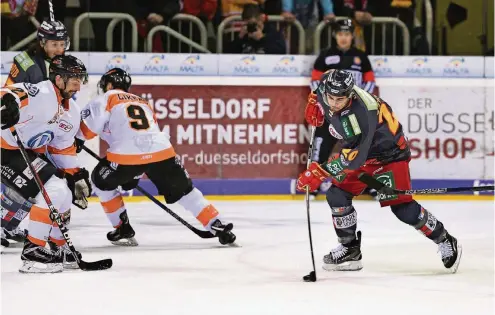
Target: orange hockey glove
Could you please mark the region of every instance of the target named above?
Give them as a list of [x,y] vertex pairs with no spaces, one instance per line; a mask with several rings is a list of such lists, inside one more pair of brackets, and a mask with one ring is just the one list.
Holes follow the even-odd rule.
[[325,119],[324,114],[322,110],[318,104],[317,97],[316,93],[311,92],[308,97],[308,102],[306,106],[305,113],[305,118],[308,123],[312,126],[318,127],[322,125],[323,125],[324,119]]
[[317,190],[323,181],[331,175],[326,171],[316,162],[312,162],[307,170],[304,171],[299,175],[296,189],[299,191],[305,192],[308,186],[310,192]]

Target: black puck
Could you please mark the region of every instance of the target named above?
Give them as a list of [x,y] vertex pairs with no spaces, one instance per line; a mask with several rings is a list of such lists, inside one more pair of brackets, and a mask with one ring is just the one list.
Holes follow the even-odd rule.
[[307,275],[306,274],[303,278],[303,280],[306,282],[316,282],[317,278],[316,280],[316,273],[313,271],[311,272]]

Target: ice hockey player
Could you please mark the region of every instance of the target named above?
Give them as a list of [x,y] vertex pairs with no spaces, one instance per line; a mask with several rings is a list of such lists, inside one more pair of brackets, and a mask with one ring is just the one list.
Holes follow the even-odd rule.
[[[323,74],[330,69],[340,69],[351,73],[357,86],[362,88],[366,91],[377,95],[375,89],[375,78],[368,55],[363,51],[353,46],[354,26],[351,19],[345,19],[336,22],[333,34],[336,41],[336,45],[322,50],[315,61],[311,76],[311,89],[314,90],[318,85]],[[315,132],[314,147],[312,159],[320,164],[328,160],[335,146],[339,140],[338,136],[329,129],[329,124],[325,121],[322,126],[318,127]],[[369,194],[377,200],[377,192],[373,188],[364,192]],[[310,194],[316,197],[321,189],[317,189]]]
[[[64,25],[59,21],[44,21],[38,30],[37,37],[37,41],[31,47],[15,56],[8,76],[5,85],[23,82],[35,84],[48,79],[48,70],[51,59],[58,55],[63,55],[70,46],[70,39],[67,31]],[[12,189],[5,186],[0,201],[2,209],[1,234],[1,242],[2,246],[9,246],[8,239],[19,242],[24,242],[25,236],[25,231],[18,228],[20,223],[28,213],[32,205],[32,200],[26,200]]]
[[[365,172],[386,183],[393,188],[404,190],[411,189],[411,181],[409,171],[410,151],[400,123],[389,105],[379,98],[368,93],[355,85],[351,73],[341,70],[331,70],[323,76],[317,89],[309,95],[308,102],[305,113],[306,119],[312,126],[319,126],[326,119],[345,142],[340,152],[321,165],[314,161],[306,171],[302,172],[298,179],[297,189],[303,191],[317,187],[328,177],[332,176],[332,185],[327,194],[327,200],[332,212],[333,222],[340,245],[324,257],[324,270],[362,270],[361,231],[357,231],[357,213],[352,204],[353,198],[365,189],[365,185],[358,180],[358,175]],[[444,266],[455,273],[461,260],[462,249],[455,238],[449,234],[442,223],[433,214],[418,203],[409,195],[380,195],[380,203],[382,207],[389,206],[399,220],[413,227],[437,244]]]
[[145,100],[129,92],[131,81],[130,75],[118,67],[104,74],[99,82],[99,87],[104,93],[87,104],[81,113],[82,123],[77,138],[83,141],[99,136],[109,144],[106,158],[95,167],[91,175],[93,187],[109,220],[115,229],[107,234],[107,239],[115,245],[136,246],[135,233],[129,222],[128,215],[118,186],[125,190],[130,190],[136,187],[140,178],[144,173],[151,180],[168,204],[178,203],[193,214],[202,225],[218,237],[221,244],[232,244],[237,237],[232,233],[233,223],[223,224],[215,207],[207,201],[199,190],[193,186],[192,182],[176,154],[167,134],[161,131],[155,118],[152,106]]
[[26,82],[34,84],[48,79],[48,71],[52,58],[59,55],[63,55],[70,46],[70,39],[64,24],[59,21],[44,21],[40,26],[37,33],[37,42],[27,49],[14,57],[13,63],[10,72],[6,81],[6,85],[11,85],[15,83]]
[[[71,203],[83,209],[87,208],[87,198],[91,193],[91,188],[88,171],[79,167],[74,140],[75,135],[79,129],[80,119],[80,109],[71,98],[75,92],[79,91],[81,84],[87,83],[87,74],[85,66],[74,56],[63,55],[54,57],[49,68],[49,79],[36,84],[20,83],[1,88],[1,147],[2,183],[14,190],[25,199],[34,198],[34,203],[29,213],[28,233],[21,256],[23,263],[19,271],[25,273],[50,273],[63,271],[63,260],[69,263],[68,267],[73,267],[75,259],[70,253],[58,226],[51,219],[47,203],[40,192],[11,132],[14,127],[26,148],[32,164],[42,181],[52,203],[67,223],[70,218],[70,207]],[[48,239],[59,246],[59,250],[55,252],[45,246]]]

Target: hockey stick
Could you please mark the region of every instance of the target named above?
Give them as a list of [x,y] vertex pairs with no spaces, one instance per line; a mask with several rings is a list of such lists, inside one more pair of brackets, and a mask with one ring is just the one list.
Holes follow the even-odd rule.
[[366,173],[362,173],[358,175],[358,179],[369,187],[374,189],[381,193],[389,195],[398,194],[403,195],[426,194],[440,194],[452,192],[473,191],[493,191],[495,186],[485,186],[473,187],[475,186],[467,187],[441,188],[416,189],[410,190],[400,190],[389,187],[374,178],[370,175]]
[[31,163],[30,159],[20,138],[15,129],[14,128],[11,132],[14,137],[22,155],[31,172],[36,183],[44,199],[48,206],[50,212],[50,216],[53,221],[55,221],[61,231],[66,242],[80,269],[86,271],[104,270],[112,267],[112,259],[105,259],[93,262],[86,262],[80,259],[69,235],[67,226],[62,221],[60,214],[54,207],[50,199],[38,174]]
[[[313,269],[309,274],[303,277],[303,280],[309,282],[314,282],[317,280],[316,276],[316,272],[314,255],[311,229],[310,210],[309,189],[307,186],[306,191],[305,198],[307,214],[307,220],[310,246]],[[311,158],[313,151],[313,145],[316,127],[312,126],[311,129],[311,135],[308,152],[307,169],[311,163]]]
[[[200,237],[204,239],[217,237],[208,231],[198,229],[193,226],[183,219],[178,215],[162,203],[152,195],[138,185],[136,189],[152,201],[158,206],[162,209],[168,213],[178,221],[181,223],[194,233]],[[96,153],[91,150],[84,145],[81,147],[90,155],[99,161],[103,161],[103,159],[99,157]]]
[[53,22],[55,21],[54,12],[52,1],[53,0],[48,0],[49,9],[49,13],[50,21]]

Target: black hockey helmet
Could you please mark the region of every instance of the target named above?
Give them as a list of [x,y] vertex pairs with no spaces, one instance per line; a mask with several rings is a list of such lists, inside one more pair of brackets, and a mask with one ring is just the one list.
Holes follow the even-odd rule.
[[88,74],[85,65],[79,59],[74,56],[70,55],[60,55],[56,56],[51,60],[49,70],[49,79],[54,83],[57,75],[59,75],[63,78],[65,82],[70,78],[77,78],[81,79],[83,84],[86,84],[88,80]]
[[352,35],[354,31],[354,26],[352,20],[350,19],[342,19],[344,20],[340,20],[335,23],[335,34],[336,32],[345,31],[350,32]]
[[327,78],[325,79],[324,84],[325,94],[334,96],[339,97],[351,97],[353,93],[354,81],[353,77],[351,73],[343,70],[335,70],[330,72]]
[[127,72],[120,68],[113,68],[105,73],[101,78],[97,86],[104,92],[106,92],[106,87],[110,82],[114,89],[121,89],[127,92],[129,91],[132,81],[130,76]]
[[68,50],[70,46],[70,38],[68,34],[67,30],[63,23],[59,21],[44,21],[40,26],[37,33],[37,37],[39,41],[53,40],[58,41],[65,41],[65,50]]

